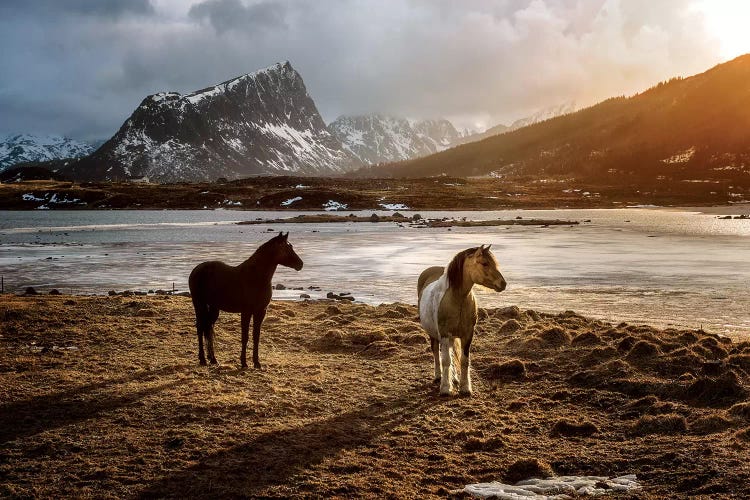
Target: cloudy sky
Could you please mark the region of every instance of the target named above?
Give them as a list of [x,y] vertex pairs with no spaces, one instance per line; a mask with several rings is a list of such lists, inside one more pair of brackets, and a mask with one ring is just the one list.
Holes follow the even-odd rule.
[[750,17],[750,2],[741,0],[211,0],[4,0],[0,1],[0,133],[57,133],[80,139],[106,138],[112,135],[146,95],[161,91],[189,92],[288,59],[300,73],[327,123],[341,114],[385,113],[414,118],[448,117],[461,126],[486,126],[509,122],[543,108],[573,101],[580,107],[614,95],[629,95],[676,75],[689,76],[750,50],[750,40],[743,22]]

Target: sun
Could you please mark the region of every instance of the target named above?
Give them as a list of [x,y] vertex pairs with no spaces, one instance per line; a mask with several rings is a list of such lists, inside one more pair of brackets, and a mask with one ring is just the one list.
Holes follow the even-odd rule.
[[697,0],[692,7],[704,15],[707,29],[710,33],[718,39],[721,45],[721,56],[727,59],[733,58],[750,52],[750,31],[747,26],[750,19],[750,1],[744,0]]

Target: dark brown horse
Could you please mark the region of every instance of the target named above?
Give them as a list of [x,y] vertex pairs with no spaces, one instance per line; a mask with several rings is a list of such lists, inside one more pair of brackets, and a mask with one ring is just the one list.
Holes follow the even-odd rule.
[[247,260],[235,267],[216,261],[203,262],[194,268],[189,277],[189,286],[193,303],[195,309],[199,348],[199,359],[201,366],[206,364],[203,342],[205,336],[210,364],[217,364],[214,352],[214,324],[218,318],[220,311],[241,313],[241,329],[242,335],[241,366],[247,368],[246,355],[250,321],[253,317],[253,362],[255,368],[261,368],[258,355],[258,348],[261,325],[264,319],[272,294],[271,280],[278,264],[300,271],[304,264],[288,241],[288,234],[281,233],[259,247]]

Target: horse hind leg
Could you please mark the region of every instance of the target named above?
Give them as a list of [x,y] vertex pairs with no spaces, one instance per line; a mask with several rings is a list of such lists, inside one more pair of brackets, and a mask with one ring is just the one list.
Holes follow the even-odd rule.
[[433,384],[439,384],[441,380],[441,375],[440,352],[440,342],[436,339],[430,337],[431,347],[434,359],[435,368],[434,375]]
[[206,358],[204,352],[204,345],[203,341],[206,324],[206,311],[204,306],[194,303],[195,310],[196,316],[196,327],[198,339],[198,348],[199,361],[200,365],[205,366],[206,364]]
[[211,364],[217,364],[214,348],[214,338],[215,336],[214,325],[218,318],[219,314],[218,308],[209,308],[206,329],[204,330],[205,334],[209,360]]
[[471,395],[473,391],[470,372],[470,358],[469,354],[470,350],[471,339],[462,339],[461,344],[461,359],[460,363],[461,367],[461,378],[459,388],[459,393],[463,395]]

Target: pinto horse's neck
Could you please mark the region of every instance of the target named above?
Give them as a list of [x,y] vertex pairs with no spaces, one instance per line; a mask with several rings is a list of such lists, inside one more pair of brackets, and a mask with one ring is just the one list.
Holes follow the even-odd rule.
[[448,290],[458,298],[465,298],[470,294],[474,283],[466,266],[467,257],[477,249],[470,249],[456,255],[450,263],[447,270],[449,287]]

